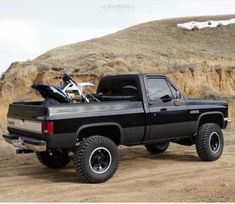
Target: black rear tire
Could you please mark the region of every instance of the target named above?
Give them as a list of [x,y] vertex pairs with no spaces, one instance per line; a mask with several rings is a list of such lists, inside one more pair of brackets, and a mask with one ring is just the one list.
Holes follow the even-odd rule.
[[44,165],[50,168],[62,168],[66,166],[70,161],[69,155],[67,150],[49,150],[45,152],[36,152],[37,159]]
[[166,142],[164,143],[150,144],[146,144],[145,146],[148,151],[153,154],[159,154],[164,152],[168,149],[169,143],[170,142]]
[[212,123],[204,123],[206,124],[202,124],[199,129],[198,134],[195,141],[197,153],[200,159],[204,161],[214,161],[218,159],[222,154],[224,145],[224,140],[222,131],[218,124]]
[[100,136],[92,136],[83,140],[80,144],[76,150],[74,154],[74,161],[75,169],[79,176],[81,180],[90,183],[99,183],[104,182],[111,178],[115,173],[118,166],[118,152],[116,144],[110,139],[106,137]]

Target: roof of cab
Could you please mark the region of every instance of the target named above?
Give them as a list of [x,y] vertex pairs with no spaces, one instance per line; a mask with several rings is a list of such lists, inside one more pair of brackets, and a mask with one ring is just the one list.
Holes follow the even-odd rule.
[[120,74],[106,75],[103,77],[101,78],[114,78],[118,77],[116,78],[121,77],[129,77],[133,76],[131,77],[135,76],[139,77],[152,76],[161,77],[165,77],[167,76],[163,75],[152,73],[132,73],[128,74]]

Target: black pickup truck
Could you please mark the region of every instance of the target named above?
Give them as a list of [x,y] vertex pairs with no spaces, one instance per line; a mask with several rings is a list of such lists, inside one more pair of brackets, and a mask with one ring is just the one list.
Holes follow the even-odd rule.
[[222,154],[224,143],[222,129],[226,128],[228,121],[228,105],[226,102],[207,100],[190,100],[185,98],[170,81],[167,77],[159,75],[149,74],[130,74],[124,75],[105,76],[100,81],[95,95],[100,102],[80,103],[54,104],[44,104],[41,102],[16,102],[9,105],[7,132],[3,136],[6,141],[16,147],[16,153],[28,153],[35,152],[38,159],[42,164],[50,168],[62,168],[68,164],[73,156],[75,169],[81,179],[87,182],[96,183],[103,182],[112,177],[118,166],[118,151],[117,146],[122,145],[130,146],[137,145],[144,145],[149,152],[154,154],[158,154],[167,150],[169,142],[173,142],[184,145],[195,145],[199,158],[204,161],[213,161],[218,159]]

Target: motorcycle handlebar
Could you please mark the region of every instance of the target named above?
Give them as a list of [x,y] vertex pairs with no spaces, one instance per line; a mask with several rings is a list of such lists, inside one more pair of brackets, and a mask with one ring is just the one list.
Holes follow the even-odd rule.
[[64,74],[62,78],[64,82],[69,81],[71,78],[68,74]]
[[64,82],[72,81],[73,83],[77,84],[76,81],[73,80],[70,75],[69,75],[65,73],[62,78]]

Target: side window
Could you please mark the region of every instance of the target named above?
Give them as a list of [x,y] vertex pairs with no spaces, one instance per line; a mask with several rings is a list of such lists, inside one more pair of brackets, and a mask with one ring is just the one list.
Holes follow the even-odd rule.
[[168,85],[165,79],[157,78],[147,78],[146,81],[147,94],[150,101],[156,102],[158,101],[162,102],[166,102],[170,100],[171,100],[172,96],[171,90],[170,90]]
[[173,95],[173,98],[177,98],[177,92],[178,90],[174,87],[168,82],[167,82]]

